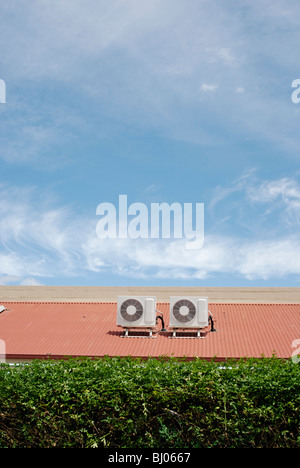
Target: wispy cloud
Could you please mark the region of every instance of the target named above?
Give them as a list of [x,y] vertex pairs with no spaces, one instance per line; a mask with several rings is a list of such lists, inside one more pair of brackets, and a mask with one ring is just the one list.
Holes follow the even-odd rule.
[[300,185],[296,179],[290,178],[284,178],[273,181],[264,181],[259,187],[249,189],[248,193],[250,200],[255,202],[255,203],[268,206],[268,213],[277,212],[277,216],[281,221],[281,228],[283,231],[288,227],[296,228],[296,226],[300,227]]
[[201,86],[201,90],[206,93],[207,92],[214,92],[217,88],[218,90],[219,85],[215,84],[209,84],[203,83]]
[[139,278],[146,278],[150,280],[161,278],[177,280],[184,279],[194,280],[209,279],[218,275],[228,275],[239,279],[256,280],[280,279],[290,275],[300,275],[300,244],[296,236],[284,236],[276,240],[267,239],[260,241],[229,237],[207,235],[203,249],[192,253],[185,250],[183,241],[172,241],[166,242],[150,240],[144,241],[136,241],[128,240],[120,242],[120,240],[101,242],[95,239],[86,244],[86,253],[89,260],[89,267],[92,271],[99,272],[111,271],[115,275]]
[[[90,0],[83,4],[80,0],[60,2],[46,0],[42,4],[35,0],[29,3],[24,0],[1,5],[1,35],[5,43],[1,53],[1,64],[20,99],[26,94],[28,87],[38,93],[56,100],[51,104],[59,109],[63,93],[69,94],[70,102],[64,113],[65,118],[80,111],[73,102],[84,102],[92,112],[82,118],[82,124],[88,116],[90,128],[96,133],[99,129],[99,113],[114,121],[107,132],[131,122],[131,127],[153,129],[171,138],[201,143],[222,141],[220,128],[236,136],[238,131],[254,138],[264,138],[296,153],[299,144],[298,127],[290,102],[288,77],[297,72],[294,55],[290,53],[291,45],[299,42],[299,4],[290,1],[287,6],[278,1],[270,3],[263,0],[259,5],[252,2],[239,2],[233,9],[231,3],[189,1],[188,6],[177,0],[160,0],[124,2],[120,0],[112,2]],[[53,154],[60,144],[60,126],[53,113],[49,120],[45,106],[39,110],[43,127],[36,122],[19,124],[19,133],[14,132],[11,139],[16,142],[9,149],[16,159],[41,154],[50,141],[58,143],[53,149]],[[218,86],[218,100],[206,102],[199,97],[199,89],[213,96]]]
[[[1,108],[0,157],[7,176],[11,164],[21,164],[28,172],[10,173],[10,180],[0,186],[0,281],[39,282],[59,274],[77,277],[87,272],[107,272],[124,277],[202,279],[222,274],[251,279],[270,278],[299,274],[299,262],[300,186],[298,176],[271,176],[261,180],[253,170],[230,182],[243,164],[239,159],[256,157],[273,168],[274,154],[284,149],[284,160],[297,163],[299,147],[299,111],[290,98],[292,80],[298,77],[298,64],[291,47],[300,41],[300,7],[297,1],[224,2],[214,1],[147,0],[143,1],[60,0],[13,0],[0,5],[0,38],[5,46],[1,50],[0,64],[7,87],[7,103]],[[78,190],[78,179],[92,189],[82,195],[91,202],[94,193],[100,193],[94,172],[103,170],[102,141],[113,141],[116,135],[124,139],[124,160],[133,141],[143,137],[155,149],[163,147],[157,157],[164,157],[163,151],[171,141],[168,154],[172,154],[174,140],[187,143],[180,156],[183,186],[189,184],[191,173],[202,175],[209,165],[214,176],[204,186],[203,193],[217,183],[211,202],[206,204],[206,227],[204,248],[196,252],[186,250],[182,240],[99,240],[96,235],[96,220],[70,206],[71,190]],[[161,197],[165,191],[165,173],[170,178],[175,159],[146,178],[142,196],[148,200]],[[44,169],[44,180],[50,168],[56,171],[55,180],[48,179],[47,187],[67,183],[56,200],[41,189],[40,182],[31,174],[28,187],[22,186],[30,168]],[[77,166],[77,180],[71,183],[72,175],[60,171],[62,164],[68,165],[73,159],[89,161],[87,165]],[[213,150],[224,155],[221,168]],[[152,170],[149,164],[142,167],[145,173]],[[262,144],[256,154],[256,142]],[[141,154],[139,169],[144,164]],[[113,169],[107,177],[115,176]]]
[[8,275],[0,277],[0,285],[3,286],[15,285],[26,286],[42,286],[43,284],[36,279],[34,278],[29,277],[27,278],[15,276],[9,276]]
[[234,181],[229,185],[225,187],[217,187],[210,203],[209,208],[209,213],[213,220],[219,222],[225,219],[231,223],[233,228],[237,225],[242,225],[250,232],[257,236],[270,234],[277,235],[285,233],[289,234],[296,230],[300,224],[300,183],[297,179],[297,176],[290,178],[285,177],[275,180],[260,180],[253,169]]
[[251,187],[247,190],[251,200],[260,203],[265,203],[272,202],[280,200],[286,205],[296,205],[299,209],[300,193],[300,186],[296,180],[291,178],[283,178],[273,181],[264,181],[259,185],[255,187]]
[[63,271],[65,275],[73,275],[80,264],[80,236],[85,228],[85,219],[74,216],[69,206],[54,206],[51,199],[34,187],[8,187],[2,184],[1,189],[0,216],[0,276],[14,276],[24,278],[52,277]]
[[[140,279],[202,280],[224,274],[247,280],[264,280],[300,274],[300,243],[298,234],[299,218],[294,218],[293,229],[290,221],[290,226],[283,230],[281,224],[274,226],[274,220],[278,215],[278,210],[270,216],[265,216],[268,206],[273,208],[274,198],[283,197],[287,212],[290,213],[289,200],[299,200],[300,188],[296,180],[288,179],[273,181],[259,181],[251,175],[241,177],[226,189],[219,189],[212,209],[223,211],[226,204],[230,217],[222,219],[216,229],[215,223],[207,223],[204,246],[198,250],[186,250],[184,239],[99,239],[96,234],[96,219],[90,219],[73,211],[71,207],[60,206],[38,196],[35,188],[29,187],[23,189],[2,187],[0,209],[0,274],[2,285],[14,281],[25,284],[43,283],[46,277],[56,277],[58,273],[67,277],[81,277],[87,272]],[[244,191],[244,196],[238,207],[230,197],[238,191]],[[241,220],[245,225],[244,233],[234,228]],[[263,205],[264,221],[256,222],[262,213],[259,208]],[[243,216],[233,216],[240,212],[244,211]],[[230,226],[226,234],[225,223]],[[254,202],[256,209],[252,211]],[[298,215],[300,209],[297,204]],[[260,197],[260,192],[265,195]]]

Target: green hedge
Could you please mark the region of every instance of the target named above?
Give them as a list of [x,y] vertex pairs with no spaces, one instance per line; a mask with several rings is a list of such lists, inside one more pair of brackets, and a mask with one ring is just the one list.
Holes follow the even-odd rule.
[[60,447],[71,448],[99,447],[120,448],[169,448],[225,447],[269,448],[282,447],[291,448],[300,446],[299,428],[300,376],[299,364],[275,358],[247,359],[236,362],[217,363],[200,360],[190,361],[165,358],[143,360],[109,357],[102,359],[72,359],[57,361],[46,360],[18,366],[0,365],[0,448]]

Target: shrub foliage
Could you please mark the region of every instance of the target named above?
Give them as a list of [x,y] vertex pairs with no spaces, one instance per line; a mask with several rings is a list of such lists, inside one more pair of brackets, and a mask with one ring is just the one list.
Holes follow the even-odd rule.
[[54,447],[69,448],[107,447],[112,448],[241,448],[274,448],[279,447],[292,448],[300,446],[299,428],[300,376],[299,364],[275,358],[247,359],[236,362],[209,362],[199,359],[191,361],[166,358],[142,360],[127,358],[107,358],[101,359],[70,359],[58,361],[44,360],[16,366],[0,364],[0,448],[50,448]]

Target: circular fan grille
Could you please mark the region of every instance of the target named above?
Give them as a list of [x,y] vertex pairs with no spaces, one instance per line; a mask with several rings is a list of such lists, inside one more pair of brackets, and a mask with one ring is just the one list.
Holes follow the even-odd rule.
[[120,313],[124,320],[125,320],[129,322],[134,322],[140,319],[143,313],[143,307],[141,303],[138,300],[134,299],[128,299],[123,302],[121,306]]
[[173,309],[173,314],[177,321],[184,323],[191,321],[195,316],[196,314],[196,309],[193,303],[190,301],[186,299],[181,299],[174,304]]

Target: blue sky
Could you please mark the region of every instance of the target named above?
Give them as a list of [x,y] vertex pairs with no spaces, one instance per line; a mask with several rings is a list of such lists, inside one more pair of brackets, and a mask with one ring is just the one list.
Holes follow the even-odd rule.
[[[280,0],[141,0],[6,0],[0,4],[0,78],[6,83],[6,103],[0,106],[0,284],[45,285],[278,286],[300,286],[300,105],[292,102],[292,81],[300,78],[300,6],[298,1]],[[96,232],[98,203],[117,203],[120,194],[126,194],[130,203],[205,203],[205,241],[201,250],[186,250],[184,239],[98,239]]]

